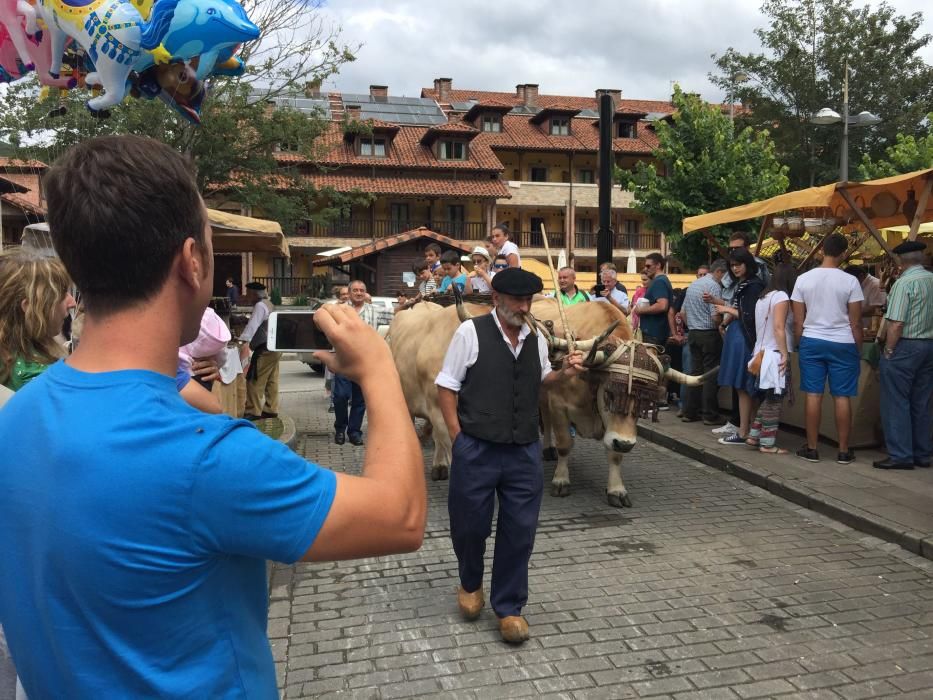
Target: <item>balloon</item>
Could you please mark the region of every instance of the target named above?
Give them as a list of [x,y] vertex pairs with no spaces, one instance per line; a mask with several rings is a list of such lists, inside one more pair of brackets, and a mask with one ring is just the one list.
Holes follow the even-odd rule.
[[0,23],[0,82],[11,82],[22,77],[24,73],[22,70],[22,64],[15,47],[5,26]]
[[137,76],[134,86],[140,95],[151,99],[157,97],[174,109],[187,120],[195,124],[200,124],[200,113],[201,105],[206,94],[206,83],[197,79],[194,67],[184,62],[172,62],[172,63],[153,66]]
[[106,0],[90,3],[85,0],[40,0],[37,8],[47,23],[50,36],[52,61],[48,74],[54,79],[60,78],[62,58],[68,38],[74,39],[84,50],[95,66],[95,72],[86,74],[85,81],[90,86],[98,85],[103,87],[103,93],[87,101],[87,107],[93,112],[101,112],[121,102],[126,96],[129,74],[144,51],[153,56],[155,62],[166,63],[172,57],[161,43],[167,33],[179,0],[155,0],[146,21],[134,4],[126,0]]
[[[260,32],[259,28],[251,22],[242,6],[234,0],[179,0],[167,33],[162,43],[175,59],[190,61],[197,58],[196,77],[203,81],[213,74],[216,65],[230,59],[239,44],[258,39]],[[151,55],[142,54],[134,68],[141,74],[155,64]]]
[[28,72],[34,68],[28,51],[26,35],[35,33],[38,29],[35,23],[35,16],[32,6],[24,0],[0,0],[0,26],[6,29],[7,35],[12,44],[23,67],[22,73]]

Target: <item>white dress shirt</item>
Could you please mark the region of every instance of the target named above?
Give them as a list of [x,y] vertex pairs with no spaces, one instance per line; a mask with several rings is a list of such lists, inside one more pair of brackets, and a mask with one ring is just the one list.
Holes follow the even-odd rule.
[[239,340],[248,342],[252,340],[260,325],[267,320],[270,314],[270,304],[266,303],[266,300],[261,300],[254,305],[249,321],[244,330],[239,337]]
[[[468,369],[474,365],[478,358],[479,348],[475,325],[471,320],[462,323],[456,331],[447,350],[442,368],[435,380],[436,385],[456,392],[460,391]],[[513,347],[503,330],[497,313],[494,309],[492,314],[503,341],[517,360],[530,331],[528,324],[523,324],[519,332],[517,347]],[[541,377],[542,381],[552,370],[548,357],[548,347],[547,342],[539,332],[536,336],[541,367]],[[490,387],[490,391],[495,391],[495,387]]]

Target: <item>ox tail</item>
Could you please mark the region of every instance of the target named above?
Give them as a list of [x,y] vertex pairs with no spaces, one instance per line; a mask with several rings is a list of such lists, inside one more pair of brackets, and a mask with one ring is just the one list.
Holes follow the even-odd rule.
[[140,43],[140,47],[145,50],[150,51],[157,48],[161,43],[168,31],[173,18],[175,10],[179,0],[157,0],[154,5],[148,22],[140,25],[142,31]]
[[672,381],[690,386],[696,386],[702,384],[718,375],[719,368],[718,366],[700,376],[688,375],[673,369],[668,369],[665,374],[666,379]]

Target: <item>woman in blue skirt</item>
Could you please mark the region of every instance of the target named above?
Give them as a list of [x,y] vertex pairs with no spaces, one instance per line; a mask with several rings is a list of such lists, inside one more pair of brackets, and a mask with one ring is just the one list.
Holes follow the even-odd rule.
[[754,411],[753,397],[756,392],[755,377],[749,373],[747,367],[756,339],[755,307],[765,285],[757,276],[757,263],[749,251],[745,248],[734,250],[730,256],[730,266],[733,277],[739,281],[733,299],[733,306],[716,305],[716,311],[722,314],[726,329],[718,377],[718,384],[735,388],[738,395],[740,420],[739,433],[718,439],[721,444],[734,445],[745,445]]

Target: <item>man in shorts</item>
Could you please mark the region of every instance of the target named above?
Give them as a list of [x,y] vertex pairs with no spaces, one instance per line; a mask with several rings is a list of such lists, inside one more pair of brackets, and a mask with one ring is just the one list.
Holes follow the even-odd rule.
[[822,265],[798,277],[791,298],[794,313],[795,339],[799,348],[800,388],[806,395],[806,444],[797,451],[796,455],[810,462],[819,462],[817,446],[823,395],[827,378],[834,404],[838,446],[837,463],[848,464],[855,460],[848,443],[851,424],[851,397],[857,395],[862,343],[861,311],[863,294],[857,278],[839,269],[847,249],[847,240],[840,234],[831,234],[824,240]]

